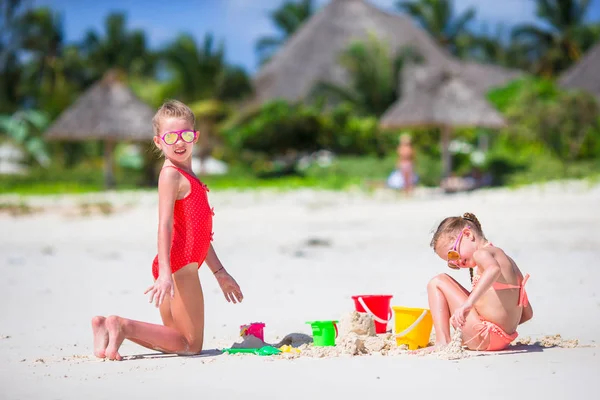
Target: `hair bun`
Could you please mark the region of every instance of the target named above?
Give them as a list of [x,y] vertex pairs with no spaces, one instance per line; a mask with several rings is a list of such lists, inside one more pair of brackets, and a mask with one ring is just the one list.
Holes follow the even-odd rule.
[[481,225],[476,216],[472,213],[467,212],[463,214],[462,218],[468,221],[470,221],[474,223],[477,227],[477,228],[481,230]]

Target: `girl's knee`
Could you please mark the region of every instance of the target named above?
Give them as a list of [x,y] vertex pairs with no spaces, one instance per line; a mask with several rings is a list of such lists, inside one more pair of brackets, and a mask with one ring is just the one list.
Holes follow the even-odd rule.
[[108,327],[117,328],[123,331],[127,331],[130,326],[130,320],[115,315],[111,315],[107,317],[106,318],[105,322]]
[[106,318],[105,318],[102,316],[96,316],[92,318],[92,326],[97,327],[104,325]]
[[187,343],[189,343],[188,348],[188,352],[192,354],[200,354],[203,348],[203,340],[201,339],[199,340],[194,340],[190,342]]
[[430,280],[427,286],[428,290],[438,288],[443,282],[447,282],[450,277],[447,274],[444,273],[437,275]]

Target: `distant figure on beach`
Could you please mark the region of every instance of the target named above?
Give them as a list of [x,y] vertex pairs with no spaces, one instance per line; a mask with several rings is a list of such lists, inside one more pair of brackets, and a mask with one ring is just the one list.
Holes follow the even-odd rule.
[[[472,287],[470,292],[447,274],[441,274],[433,278],[427,286],[428,297],[436,334],[436,343],[434,347],[425,349],[419,352],[430,352],[451,342],[450,323],[453,327],[462,329],[463,342],[470,350],[504,351],[518,335],[515,328],[533,317],[533,312],[524,287],[530,275],[523,275],[514,260],[501,249],[487,240],[476,216],[467,212],[463,216],[448,217],[440,223],[432,238],[431,246],[439,257],[446,261],[448,266],[453,269],[470,268]],[[477,268],[475,275],[472,268]]]
[[122,360],[119,349],[124,340],[128,339],[146,348],[163,352],[184,355],[198,354],[202,351],[204,334],[204,300],[198,270],[204,262],[214,274],[227,301],[235,303],[243,301],[243,296],[238,284],[222,265],[211,243],[213,239],[212,224],[213,210],[209,204],[207,195],[208,189],[192,172],[192,158],[193,148],[198,139],[198,133],[195,129],[195,117],[189,107],[178,101],[168,101],[160,107],[153,119],[155,147],[166,157],[159,176],[158,189],[158,251],[152,266],[153,284],[144,292],[150,296],[149,301],[159,308],[164,326],[113,316],[105,317],[97,316],[92,319],[94,343],[94,353],[97,357],[115,360]]
[[397,157],[396,169],[388,179],[388,186],[399,189],[403,188],[406,194],[410,194],[412,192],[416,178],[413,167],[415,158],[415,153],[412,145],[411,136],[405,133],[400,136],[399,144],[397,148]]

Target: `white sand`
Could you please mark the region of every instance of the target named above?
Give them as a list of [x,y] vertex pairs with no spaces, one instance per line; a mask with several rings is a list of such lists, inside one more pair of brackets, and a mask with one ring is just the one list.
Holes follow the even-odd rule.
[[[356,399],[392,397],[415,398],[495,398],[597,399],[600,365],[596,343],[600,338],[600,186],[570,183],[446,196],[427,193],[409,201],[381,191],[373,196],[306,191],[290,193],[209,193],[215,209],[215,246],[222,260],[242,286],[245,297],[243,305],[228,305],[207,268],[200,269],[207,304],[205,353],[197,358],[162,355],[127,342],[121,349],[125,362],[104,362],[93,359],[90,319],[95,314],[113,314],[158,323],[161,317],[142,293],[151,282],[151,262],[156,250],[156,195],[152,192],[110,194],[106,196],[118,212],[108,216],[96,212],[84,217],[78,216],[81,202],[102,201],[94,198],[50,198],[24,199],[30,206],[52,207],[52,211],[15,218],[0,210],[0,292],[3,297],[0,307],[0,399],[120,399],[132,395],[138,398],[185,398],[230,399],[238,397],[268,399],[346,398]],[[539,345],[520,345],[501,355],[481,354],[455,361],[405,355],[281,359],[265,357],[216,355],[215,349],[229,346],[239,338],[239,325],[258,320],[265,322],[265,342],[276,343],[289,333],[311,334],[307,321],[338,318],[353,309],[352,294],[393,293],[392,305],[427,307],[426,283],[434,274],[446,272],[468,286],[468,273],[449,270],[429,249],[430,232],[443,216],[472,211],[480,218],[487,236],[514,257],[524,271],[532,274],[527,286],[535,317],[519,329],[522,338],[532,344],[545,335],[561,334],[563,339],[579,339],[579,348],[546,348]],[[497,382],[513,381],[511,388],[500,389]],[[0,204],[16,200],[0,196]]]

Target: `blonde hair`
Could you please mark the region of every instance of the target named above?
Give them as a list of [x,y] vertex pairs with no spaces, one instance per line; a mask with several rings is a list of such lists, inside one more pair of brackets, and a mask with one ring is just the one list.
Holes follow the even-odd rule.
[[160,123],[162,119],[167,118],[175,118],[182,119],[191,124],[195,130],[195,115],[189,107],[183,103],[177,100],[168,100],[158,109],[152,120],[153,128],[155,136],[159,134],[160,128]]
[[404,144],[409,144],[412,142],[412,138],[410,134],[406,132],[403,132],[399,137],[399,143]]
[[[443,236],[456,234],[458,237],[458,232],[468,225],[472,231],[479,235],[485,240],[485,237],[480,222],[474,214],[466,212],[462,216],[448,217],[441,221],[434,233],[430,245],[435,250],[438,240]],[[473,279],[473,270],[471,267],[469,270],[472,282]]]

